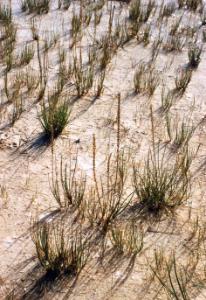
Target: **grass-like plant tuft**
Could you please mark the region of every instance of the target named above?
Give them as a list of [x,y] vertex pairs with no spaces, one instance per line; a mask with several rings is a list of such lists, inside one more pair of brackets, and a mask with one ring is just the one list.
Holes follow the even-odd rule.
[[143,210],[151,213],[158,214],[163,211],[167,211],[168,212],[173,210],[187,199],[189,186],[189,182],[188,171],[184,172],[182,168],[182,160],[177,159],[169,166],[165,156],[165,151],[160,157],[160,152],[158,149],[157,153],[150,152],[144,164],[143,172],[141,174],[134,165],[133,179],[134,177],[134,186],[135,192]]
[[69,121],[70,112],[69,105],[65,102],[61,103],[58,103],[55,105],[51,103],[50,102],[47,108],[45,104],[42,105],[42,106],[40,118],[40,121],[43,128],[45,134],[48,139],[51,140],[57,138],[62,132],[64,128],[65,128]]
[[55,224],[51,223],[46,223],[34,225],[35,226],[34,231],[32,234],[32,238],[36,248],[36,252],[40,263],[47,273],[48,274],[52,274],[53,276],[57,276],[61,273],[67,273],[78,274],[82,269],[85,265],[87,261],[89,253],[87,249],[87,244],[84,240],[81,231],[77,230],[72,235],[70,232],[66,232],[65,227],[62,221]]
[[197,68],[200,62],[200,59],[202,51],[202,47],[200,47],[194,44],[194,45],[191,46],[188,51],[189,66],[192,68]]
[[176,88],[175,91],[181,95],[183,95],[187,88],[191,80],[192,76],[192,70],[188,69],[181,69],[178,73],[176,78],[175,79],[175,84]]
[[21,0],[21,9],[23,12],[27,12],[27,10],[29,14],[36,13],[34,14],[39,14],[39,15],[44,13],[48,13],[49,11],[50,4],[50,0]]

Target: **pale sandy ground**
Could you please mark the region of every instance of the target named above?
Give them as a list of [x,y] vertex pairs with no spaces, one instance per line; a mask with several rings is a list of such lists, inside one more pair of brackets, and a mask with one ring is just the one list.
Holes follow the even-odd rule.
[[[30,237],[29,230],[32,220],[36,216],[41,217],[58,207],[52,197],[49,183],[51,179],[52,157],[50,148],[41,152],[37,150],[20,153],[17,148],[28,138],[32,140],[42,129],[37,119],[39,106],[32,106],[29,111],[23,112],[21,117],[13,127],[2,129],[0,135],[0,231],[0,298],[3,299],[6,292],[16,285],[27,289],[22,278],[36,265],[35,249]],[[54,151],[58,162],[62,154],[66,160],[78,147],[79,161],[79,167],[92,176],[92,135],[96,134],[97,152],[97,168],[101,167],[105,157],[105,153],[110,145],[110,151],[115,146],[116,132],[116,125],[117,93],[121,92],[121,138],[122,144],[133,149],[138,160],[143,161],[146,155],[151,139],[151,131],[149,103],[148,98],[142,95],[136,95],[132,93],[135,65],[141,60],[148,61],[151,54],[150,47],[144,48],[133,39],[122,49],[118,49],[117,54],[113,58],[106,76],[104,94],[92,104],[90,94],[77,101],[73,107],[71,121],[62,136],[56,141]],[[155,296],[152,290],[147,287],[148,275],[150,271],[146,263],[145,250],[136,260],[130,275],[124,281],[128,261],[119,261],[120,265],[117,269],[103,264],[92,268],[88,267],[77,283],[70,295],[70,299],[164,299],[163,296]],[[190,143],[194,149],[200,144],[200,149],[193,165],[194,177],[191,195],[188,204],[178,210],[176,219],[163,221],[158,225],[150,226],[157,233],[147,232],[145,238],[145,244],[152,249],[161,246],[176,249],[179,257],[182,252],[181,242],[184,238],[188,225],[183,225],[188,215],[188,206],[192,207],[192,215],[204,214],[205,206],[205,162],[206,144],[205,140],[206,128],[204,122],[195,132]],[[206,76],[206,69],[205,50],[203,52],[199,67],[193,74],[192,79],[183,97],[173,106],[171,110],[175,120],[190,116],[196,125],[206,116],[206,104],[205,100],[206,90],[205,80]],[[156,66],[167,86],[174,87],[175,73],[178,67],[187,63],[187,48],[182,53],[168,54],[160,53],[157,59]],[[47,16],[42,17],[41,26],[49,30],[60,28],[64,18],[64,30],[68,32],[69,20],[69,14],[55,9],[56,1],[52,1],[52,9]],[[161,105],[161,84],[155,92],[152,100],[155,120],[155,134],[164,143],[167,139],[163,117],[157,112]],[[28,28],[29,16],[22,15],[19,9],[19,0],[11,1],[14,10],[15,21],[18,25],[18,45],[31,38]],[[44,299],[60,299],[66,297],[62,286],[48,292]],[[56,61],[57,51],[51,49],[49,56],[51,79],[58,67]],[[203,288],[200,293],[192,295],[192,299],[206,299],[206,292]],[[68,36],[65,36],[65,48],[68,48]],[[104,24],[99,29],[104,32]],[[74,144],[79,138],[81,143]],[[107,17],[101,22],[106,22]]]

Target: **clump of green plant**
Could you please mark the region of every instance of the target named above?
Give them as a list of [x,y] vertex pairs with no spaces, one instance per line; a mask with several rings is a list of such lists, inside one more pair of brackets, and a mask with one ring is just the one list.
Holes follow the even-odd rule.
[[5,25],[11,24],[12,22],[12,12],[11,7],[3,5],[4,6],[0,5],[0,22],[1,22]]
[[66,59],[66,50],[64,48],[60,47],[59,48],[58,54],[59,60],[59,61],[60,66],[62,64],[63,65],[65,63]]
[[74,74],[75,86],[77,93],[78,97],[80,97],[87,93],[92,86],[93,85],[94,75],[94,68],[93,66],[89,66],[85,68],[83,66],[81,56],[81,52],[80,54],[80,59],[81,60],[77,61],[77,57],[74,57],[74,63],[73,70]]
[[4,77],[4,88],[5,94],[7,98],[8,101],[10,101],[10,96],[8,86],[8,73],[6,69]]
[[176,130],[176,132],[175,137],[173,142],[175,146],[179,148],[180,146],[188,144],[188,143],[192,136],[194,132],[194,126],[189,126],[184,120],[179,127],[177,123]]
[[146,15],[145,22],[148,21],[149,18],[155,7],[155,1],[153,0],[149,0],[148,4],[147,2],[146,11]]
[[68,10],[71,4],[71,0],[58,0],[58,8],[59,10],[62,6],[64,10]]
[[77,36],[81,31],[82,22],[81,17],[80,15],[76,15],[74,14],[71,21],[71,28],[72,26],[71,32],[71,36],[74,38],[78,37]]
[[196,40],[197,35],[198,27],[194,25],[192,26],[188,26],[190,25],[183,27],[182,29],[182,33],[184,33],[184,35],[188,38],[186,39],[194,40],[192,39]]
[[205,26],[206,24],[206,13],[205,9],[204,9],[201,14],[201,26]]
[[49,100],[49,104],[47,108],[45,104],[46,103],[43,103],[40,116],[40,121],[43,128],[45,134],[48,138],[50,140],[57,138],[62,132],[64,128],[65,128],[69,121],[70,112],[69,105],[64,101],[59,103],[59,101],[56,103]]
[[205,44],[206,40],[206,30],[203,30],[202,33],[202,40]]
[[117,48],[121,45],[122,41],[121,28],[120,26],[117,26],[113,34],[112,33],[111,25],[112,23],[113,18],[112,16],[110,17],[111,21],[109,23],[108,33],[102,36],[98,42],[97,41],[99,50],[100,48],[100,53],[99,64],[100,70],[102,70],[106,69],[107,66],[111,60],[113,55],[116,53]]
[[142,250],[143,246],[143,233],[141,229],[138,229],[133,223],[122,227],[118,226],[117,225],[112,227],[110,233],[110,239],[112,244],[117,252],[121,254],[126,254],[130,255],[139,253]]
[[172,35],[174,36],[168,36],[167,40],[166,41],[163,45],[163,50],[167,52],[180,51],[178,52],[182,51],[183,45],[184,47],[184,42],[180,35],[175,35],[177,36]]
[[102,70],[99,75],[98,80],[97,78],[96,89],[95,95],[98,99],[103,92],[104,88],[104,83],[106,72],[106,70]]
[[180,26],[183,16],[182,14],[181,16],[174,21],[171,26],[169,33],[172,37],[173,36],[177,34],[178,34],[178,30]]
[[12,67],[14,64],[14,60],[13,53],[9,51],[6,56],[5,59],[6,68],[6,72],[9,72],[12,68]]
[[30,29],[32,34],[32,37],[34,41],[38,41],[39,39],[39,35],[37,27],[36,19],[34,18],[32,18],[31,21],[30,25]]
[[129,9],[129,19],[131,23],[131,35],[134,36],[137,34],[141,25],[141,19],[140,21],[141,11],[141,0],[134,0],[132,1],[131,1]]
[[189,122],[189,120],[184,120],[181,122],[180,122],[176,120],[175,121],[173,125],[171,117],[168,113],[167,118],[167,127],[168,135],[173,144],[176,150],[177,149],[181,147],[185,147],[189,142],[195,130],[195,129],[194,125]]
[[107,66],[111,60],[112,54],[111,50],[112,52],[111,46],[109,40],[109,38],[108,40],[106,36],[104,41],[104,39],[102,39],[102,48],[100,60],[99,59],[100,70],[102,70],[106,69]]
[[191,46],[188,51],[189,66],[192,68],[197,68],[200,62],[200,59],[202,51],[202,47],[200,47],[194,44],[194,45]]
[[77,157],[74,164],[74,168],[73,166],[72,168],[71,159],[69,165],[63,165],[63,160],[61,160],[60,169],[60,176],[58,176],[58,172],[56,170],[56,178],[53,178],[52,192],[54,196],[55,199],[59,205],[61,209],[65,209],[72,208],[75,210],[77,209],[82,210],[80,208],[83,202],[85,197],[86,183],[86,178],[82,173],[78,174],[77,170],[78,166]]
[[152,45],[151,57],[152,55],[151,60],[154,61],[157,57],[158,56],[161,46],[161,45],[163,41],[163,40],[160,36],[160,35],[156,38],[158,39],[155,39]]
[[23,102],[21,94],[20,96],[14,99],[13,104],[12,112],[11,117],[11,124],[13,125],[20,117],[23,111]]
[[56,45],[59,38],[59,34],[55,32],[53,32],[50,34],[47,33],[44,39],[44,51],[47,52],[54,46]]
[[146,78],[146,86],[147,92],[150,97],[154,94],[155,91],[158,86],[159,82],[159,74],[157,70],[156,71],[154,67],[153,67],[149,70],[148,68],[148,73],[145,75],[147,75]]
[[95,25],[93,26],[96,26],[100,24],[101,19],[102,15],[102,11],[97,11],[97,9],[95,9],[94,14],[94,23]]
[[72,76],[73,68],[71,64],[66,64],[66,62],[60,62],[58,74],[58,80],[57,87],[60,92],[62,91],[66,83],[69,82]]
[[25,0],[21,0],[21,8],[22,12],[26,12],[28,8],[27,2],[29,1]]
[[[20,93],[21,89],[25,86],[25,77],[24,72],[21,71],[14,75],[14,77],[12,79],[12,87],[11,85],[9,89],[10,91],[10,98],[9,96],[10,101],[14,103],[15,102],[17,101],[18,104],[18,101],[16,100],[20,97]],[[6,74],[5,75],[6,77]]]
[[[2,29],[1,33],[2,33],[1,39],[2,41],[6,41],[7,43],[4,45],[9,45],[7,44],[14,43],[16,40],[16,35],[17,29],[14,23],[12,22],[8,24],[5,24],[3,28]],[[9,43],[8,42],[9,40]]]
[[10,71],[14,63],[14,57],[13,52],[15,45],[16,38],[16,34],[17,30],[15,25],[14,25],[12,21],[11,23],[5,24],[3,30],[3,40],[1,46],[1,50],[2,58],[3,58],[6,65],[6,70],[7,72]]
[[134,89],[136,93],[146,92],[150,95],[148,96],[152,96],[159,83],[159,75],[158,73],[151,64],[147,65],[143,63],[140,63],[138,66],[136,71],[134,75]]
[[186,0],[185,3],[186,1],[186,5],[187,9],[194,11],[194,12],[197,11],[198,8],[201,10],[204,6],[203,0]]
[[90,46],[89,45],[88,54],[88,65],[93,65],[97,59],[98,55],[97,49],[94,44]]
[[141,9],[141,0],[134,0],[130,3],[129,12],[129,16],[130,20],[135,21],[137,21],[140,15]]
[[188,69],[181,69],[178,73],[176,78],[175,79],[176,92],[180,93],[180,95],[183,95],[187,87],[191,80],[192,76],[192,71]]
[[[104,35],[98,40],[96,42],[97,45],[93,45],[92,50],[92,59],[93,57],[96,59],[98,53],[99,67],[101,71],[105,69],[111,60],[113,56],[116,52],[119,46],[123,46],[123,45],[128,39],[129,35],[127,31],[127,26],[126,22],[121,27],[119,23],[118,23],[113,32],[112,27],[114,14],[114,10],[110,11],[110,15],[107,33]],[[94,58],[93,61],[94,63]]]
[[145,73],[146,69],[146,68],[145,64],[141,63],[140,63],[137,68],[135,72],[133,82],[134,80],[134,89],[136,93],[140,93],[142,89],[142,79]]
[[[191,299],[190,297],[192,282],[194,278],[195,271],[199,260],[198,254],[192,252],[192,257],[186,257],[186,263],[183,264],[176,260],[175,254],[171,253],[167,256],[163,251],[155,250],[154,259],[154,263],[150,267],[153,273],[154,279],[157,279],[163,289],[165,293],[165,296],[171,299],[183,300],[187,300]],[[194,289],[194,283],[193,286]]]
[[25,81],[28,93],[29,93],[33,91],[38,87],[39,83],[39,79],[37,75],[38,74],[36,74],[31,70],[27,68],[26,70],[25,77]]
[[188,191],[190,183],[188,173],[188,171],[182,169],[182,160],[177,159],[169,165],[165,155],[165,150],[161,158],[159,147],[157,153],[149,152],[148,157],[144,163],[143,172],[140,173],[134,164],[133,175],[135,192],[141,206],[142,210],[150,213],[157,214],[164,211],[169,212],[173,211],[176,207],[180,205],[187,199],[188,195]]
[[95,4],[95,5],[94,9],[99,10],[101,10],[105,4],[105,1],[103,0],[99,1]]
[[138,29],[140,24],[147,22],[155,6],[155,1],[151,0],[149,1],[147,5],[143,6],[141,0],[132,0],[130,4],[129,11],[129,18],[132,23],[134,23],[133,26],[136,23]]
[[163,112],[168,112],[172,106],[173,105],[173,101],[174,97],[173,92],[170,90],[166,90],[165,85],[162,90],[161,97],[161,108]]
[[176,7],[174,6],[176,6],[174,2],[169,2],[169,3],[162,5],[160,12],[160,19],[163,19],[165,17],[170,17],[174,12]]
[[[85,9],[83,16],[83,21],[82,19],[83,25],[84,23],[86,27],[88,27],[91,21],[92,17],[92,13],[93,13],[91,9],[89,8],[87,9]],[[97,23],[100,22],[101,18],[101,14],[97,14],[97,16],[95,13],[94,19],[95,17],[95,22],[94,20],[95,26],[99,24]],[[96,13],[96,10],[95,11]]]
[[114,40],[115,40],[118,47],[123,47],[125,43],[127,43],[130,39],[132,36],[130,31],[128,21],[127,23],[125,19],[125,21],[120,24],[121,23],[117,23],[117,25],[115,29],[114,36],[115,37]]
[[21,8],[23,12],[29,11],[28,12],[29,14],[34,13],[39,14],[48,13],[49,11],[50,4],[50,0],[21,0]]
[[150,24],[146,24],[143,29],[141,36],[140,38],[138,35],[138,40],[143,43],[144,47],[145,47],[149,44],[149,40],[151,31],[151,26]]
[[185,4],[186,6],[186,1],[184,0],[178,0],[178,8],[180,9],[184,8]]
[[68,10],[71,4],[71,0],[63,0],[63,9]]
[[83,238],[81,231],[77,229],[74,233],[66,232],[65,226],[62,221],[54,224],[52,222],[34,225],[34,229],[32,233],[32,239],[35,245],[38,259],[43,268],[46,270],[47,274],[52,274],[56,276],[62,273],[78,274],[86,264],[89,254],[86,241]]
[[26,45],[23,49],[20,55],[19,60],[19,64],[20,66],[29,64],[32,59],[33,59],[34,55],[34,53],[35,53],[32,45]]
[[[25,81],[24,74],[22,71],[15,74],[13,76],[9,78],[8,75],[9,75],[7,71],[5,71],[4,82],[4,88],[7,99],[9,103],[13,103],[15,109],[16,107],[17,109],[19,103],[19,108],[22,106],[22,97],[20,94],[21,89],[24,88],[25,84]],[[22,109],[18,109],[20,112],[21,110]],[[18,110],[16,109],[16,111]]]

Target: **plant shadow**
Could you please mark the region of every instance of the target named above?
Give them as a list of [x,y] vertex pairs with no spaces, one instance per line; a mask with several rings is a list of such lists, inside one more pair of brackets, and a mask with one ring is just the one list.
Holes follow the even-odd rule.
[[62,273],[48,272],[44,272],[40,264],[36,264],[25,274],[20,283],[17,283],[16,287],[7,295],[6,299],[19,299],[30,300],[43,299],[49,294],[51,294],[49,299],[53,299],[52,294],[55,295],[60,291],[70,286],[74,287],[77,281],[77,276],[72,273]]
[[36,157],[44,153],[46,150],[51,144],[51,139],[46,134],[42,132],[30,140],[26,141],[24,144],[17,148],[13,154],[17,153],[20,154],[25,154],[31,156]]

